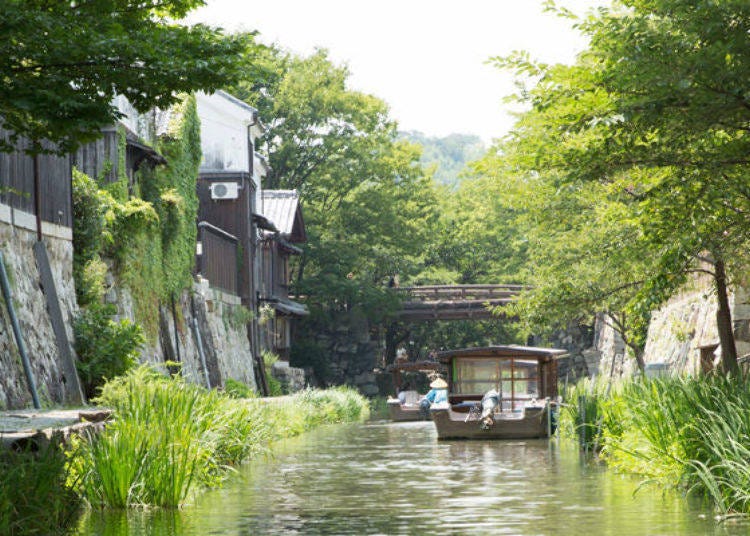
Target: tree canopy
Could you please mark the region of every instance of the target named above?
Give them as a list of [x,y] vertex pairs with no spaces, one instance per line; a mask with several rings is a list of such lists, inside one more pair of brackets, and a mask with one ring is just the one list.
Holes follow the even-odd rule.
[[[513,177],[516,185],[539,198],[530,217],[537,235],[546,234],[561,245],[560,262],[551,259],[541,260],[534,272],[546,287],[569,288],[579,301],[615,307],[642,325],[650,312],[680,287],[689,272],[706,271],[714,277],[719,305],[718,324],[725,370],[737,370],[726,290],[733,263],[740,264],[745,261],[750,229],[746,222],[750,204],[747,165],[750,98],[745,88],[750,64],[750,6],[745,2],[693,2],[685,0],[623,0],[608,8],[600,8],[577,25],[592,41],[573,66],[537,64],[521,53],[494,62],[532,80],[532,85],[521,90],[518,97],[530,106],[504,144],[497,149],[498,160],[488,165],[508,177]],[[553,217],[539,217],[546,205]],[[554,310],[555,294],[544,302]]]
[[315,298],[312,308],[335,309],[361,307],[374,319],[385,314],[392,299],[386,298],[386,281],[397,273],[405,281],[416,271],[435,213],[435,201],[430,177],[424,173],[419,163],[419,147],[398,139],[396,124],[390,117],[387,105],[379,98],[347,88],[348,68],[332,63],[325,50],[319,50],[306,57],[298,56],[271,45],[262,50],[254,50],[246,56],[247,75],[229,90],[258,108],[268,128],[264,138],[273,172],[263,187],[299,190],[303,205],[309,241],[305,248],[305,257],[297,271],[296,284],[298,291]]
[[[215,91],[235,79],[241,53],[248,43],[249,35],[225,37],[220,30],[202,25],[189,27],[173,22],[204,2],[200,0],[0,0],[0,122],[0,126],[10,131],[10,140],[0,140],[0,150],[11,150],[18,136],[39,142],[46,140],[55,144],[61,153],[70,152],[80,144],[96,139],[101,127],[116,122],[120,115],[112,103],[114,95],[124,95],[140,112],[155,107],[166,108],[177,101],[176,93],[198,90]],[[39,151],[38,144],[30,150]]]

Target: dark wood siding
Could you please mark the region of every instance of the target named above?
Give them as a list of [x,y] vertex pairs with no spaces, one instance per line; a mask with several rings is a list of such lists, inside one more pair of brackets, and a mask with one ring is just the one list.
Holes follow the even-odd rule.
[[102,132],[102,137],[95,141],[81,146],[78,150],[72,157],[72,162],[79,170],[93,178],[108,183],[115,182],[117,178],[118,154],[118,135],[116,129],[108,129]]
[[[255,244],[253,238],[252,213],[254,202],[254,184],[246,173],[214,173],[200,175],[197,184],[197,193],[199,200],[199,221],[204,221],[236,237],[239,245],[239,281],[238,294],[242,299],[245,306],[252,307],[254,303],[255,288],[253,278],[253,265],[255,254]],[[240,186],[237,199],[215,200],[211,198],[210,185],[215,182],[238,182]]]
[[[39,157],[39,165],[41,196],[41,216],[44,221],[68,227],[72,227],[71,174],[70,157],[42,153]],[[28,147],[28,142],[21,140],[17,145],[18,151],[9,153],[0,153],[0,202],[15,208],[36,215],[35,208],[33,158],[22,151]],[[8,131],[0,129],[0,136],[7,140],[9,136]]]
[[201,246],[201,254],[198,261],[198,270],[201,275],[208,280],[211,286],[236,295],[238,291],[238,243],[237,238],[216,228],[204,222],[198,224],[199,239]]

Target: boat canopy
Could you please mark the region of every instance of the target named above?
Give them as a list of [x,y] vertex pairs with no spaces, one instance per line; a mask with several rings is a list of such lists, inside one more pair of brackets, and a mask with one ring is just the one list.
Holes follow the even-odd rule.
[[558,349],[510,345],[468,348],[442,352],[438,354],[438,360],[448,365],[449,389],[450,402],[479,399],[485,393],[494,389],[500,394],[501,399],[507,399],[509,407],[521,406],[527,401],[539,398],[557,396],[556,377],[556,361],[567,354],[566,350]]
[[451,358],[459,356],[496,357],[524,357],[529,359],[542,360],[559,359],[568,355],[568,350],[552,348],[534,347],[515,345],[494,345],[496,346],[479,347],[475,347],[445,351],[438,353],[438,360],[444,363],[448,363]]

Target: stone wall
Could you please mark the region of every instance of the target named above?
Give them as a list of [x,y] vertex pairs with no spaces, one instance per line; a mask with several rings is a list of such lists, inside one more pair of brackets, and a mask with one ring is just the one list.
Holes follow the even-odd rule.
[[[37,238],[33,229],[34,216],[7,209],[9,218],[4,217],[5,205],[0,205],[0,244],[9,276],[13,303],[21,328],[42,404],[66,404],[63,369],[59,358],[53,330],[46,306],[46,299],[40,287],[39,274],[32,248]],[[32,399],[21,361],[6,305],[0,293],[0,409],[13,409],[31,406]],[[70,228],[46,224],[43,228],[51,268],[69,340],[72,340],[72,317],[77,311],[72,273],[72,259],[73,251]]]
[[[175,305],[175,316],[169,307],[159,311],[161,334],[158,341],[152,341],[142,350],[142,359],[166,370],[165,361],[181,361],[183,374],[191,382],[206,385],[206,370],[212,387],[222,387],[227,378],[233,378],[255,388],[254,363],[246,332],[245,317],[238,298],[211,289],[205,281],[182,295]],[[40,288],[39,274],[32,248],[37,239],[33,228],[34,218],[15,210],[7,217],[0,204],[0,243],[10,280],[14,306],[21,328],[42,405],[64,405],[70,403],[66,398],[64,386],[65,379],[44,295]],[[0,293],[0,409],[18,409],[32,406],[32,399],[5,303]],[[73,248],[71,229],[45,224],[44,239],[69,341],[73,341],[72,321],[78,310],[72,273]],[[120,315],[133,320],[133,305],[130,293],[109,276],[107,280],[110,286],[105,298],[116,305]],[[202,339],[206,366],[204,367],[198,350],[196,328]]]
[[[701,348],[719,344],[716,320],[717,302],[710,280],[702,279],[693,283],[692,287],[678,294],[659,310],[653,313],[650,324],[644,358],[646,364],[663,363],[668,364],[669,370],[674,372],[694,374],[700,371]],[[748,292],[745,288],[735,289],[729,297],[738,356],[742,358],[750,353],[750,308]],[[716,364],[720,361],[719,349],[714,355]]]
[[568,351],[568,355],[558,361],[558,376],[561,382],[574,381],[579,378],[589,376],[596,372],[595,367],[599,359],[591,359],[591,351],[595,337],[594,327],[580,323],[571,325],[565,330],[557,331],[550,337],[543,340],[535,338],[531,341],[531,345],[564,349]]
[[306,386],[306,377],[304,369],[295,367],[291,367],[287,361],[278,361],[273,364],[272,369],[273,377],[279,380],[285,387],[287,393],[294,393],[303,390]]
[[[698,278],[651,315],[644,353],[644,361],[647,367],[666,366],[672,373],[697,374],[700,370],[701,348],[719,344],[716,317],[717,304],[711,281],[706,278]],[[624,356],[624,345],[615,331],[606,325],[597,330],[600,339],[594,347],[600,351],[601,359],[600,370],[609,373],[614,358],[615,376],[628,376],[638,372],[634,359]],[[735,289],[730,297],[737,350],[739,357],[746,356],[750,353],[750,300],[747,290],[741,288]],[[720,359],[718,351],[714,357],[717,363]]]
[[[350,385],[355,387],[366,396],[376,396],[379,392],[376,374],[374,372],[380,353],[379,341],[371,340],[369,325],[363,316],[354,312],[338,314],[333,324],[336,328],[326,329],[317,326],[300,332],[297,337],[312,337],[322,352],[326,361],[327,371],[326,383],[333,385]],[[311,377],[312,383],[316,385],[316,378]]]
[[[232,378],[256,389],[254,362],[247,335],[245,320],[239,298],[209,287],[207,280],[199,280],[190,292],[183,292],[175,306],[175,315],[169,306],[158,312],[160,316],[160,340],[148,342],[142,353],[142,361],[151,363],[166,370],[166,361],[180,361],[183,376],[190,382],[213,388],[223,388],[227,379]],[[134,321],[132,298],[127,288],[118,288],[116,283],[110,279],[112,285],[107,294],[109,300],[117,306],[121,315]]]

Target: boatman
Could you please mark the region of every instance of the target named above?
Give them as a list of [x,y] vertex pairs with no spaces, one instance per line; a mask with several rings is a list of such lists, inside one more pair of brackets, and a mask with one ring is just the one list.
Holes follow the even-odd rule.
[[429,418],[429,409],[432,404],[447,403],[448,399],[447,391],[448,385],[440,376],[430,384],[430,391],[425,396],[420,403],[420,410],[425,418]]
[[480,419],[481,423],[480,426],[484,431],[495,424],[492,415],[500,403],[500,395],[495,389],[491,389],[485,393],[481,401],[482,411]]

